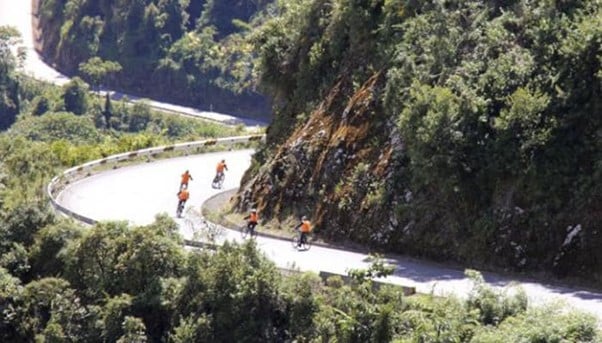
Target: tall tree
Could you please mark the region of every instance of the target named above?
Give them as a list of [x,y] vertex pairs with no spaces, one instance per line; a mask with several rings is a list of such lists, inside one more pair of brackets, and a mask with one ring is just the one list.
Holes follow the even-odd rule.
[[91,81],[93,89],[99,91],[99,88],[103,81],[106,82],[108,77],[121,71],[122,67],[118,62],[102,60],[100,57],[93,57],[85,62],[79,64],[79,71],[83,74]]
[[88,87],[86,83],[81,79],[76,77],[64,86],[63,91],[63,98],[65,110],[73,113],[79,115],[86,113],[88,106]]
[[23,60],[24,56],[23,49],[19,48],[15,51],[14,47],[19,45],[21,41],[19,32],[15,28],[4,26],[0,26],[0,130],[8,128],[15,120],[15,118],[19,111],[19,85],[16,74],[15,75],[19,60]]

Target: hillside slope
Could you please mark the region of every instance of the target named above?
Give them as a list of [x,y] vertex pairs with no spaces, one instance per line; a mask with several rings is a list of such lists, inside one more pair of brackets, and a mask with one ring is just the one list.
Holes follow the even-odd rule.
[[119,63],[124,70],[102,79],[102,84],[128,93],[199,108],[205,110],[258,118],[266,120],[270,118],[269,100],[257,92],[252,81],[253,67],[253,55],[249,53],[250,46],[243,38],[253,25],[249,23],[271,0],[219,1],[210,0],[196,1],[165,0],[129,1],[79,1],[35,0],[34,5],[41,33],[38,48],[47,61],[69,76],[78,75],[93,84],[94,80],[81,70],[81,64],[95,57]]
[[294,3],[281,2],[280,15],[264,25],[254,38],[262,59],[261,85],[274,97],[276,118],[268,132],[268,145],[258,153],[243,182],[236,204],[241,211],[255,205],[268,219],[308,213],[322,236],[335,240],[347,240],[393,251],[443,260],[457,260],[473,266],[552,272],[559,276],[578,275],[599,283],[601,274],[602,172],[602,124],[601,105],[602,13],[600,4],[584,1],[545,3],[461,1],[430,2],[382,1],[307,0]]

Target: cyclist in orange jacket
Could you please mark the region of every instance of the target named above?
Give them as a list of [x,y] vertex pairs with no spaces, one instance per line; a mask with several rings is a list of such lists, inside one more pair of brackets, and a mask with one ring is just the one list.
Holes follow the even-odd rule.
[[301,219],[301,223],[298,224],[295,228],[295,230],[299,230],[300,234],[300,238],[299,240],[298,247],[299,247],[304,243],[306,242],[307,236],[312,230],[312,227],[310,222],[304,214]]
[[224,170],[228,170],[227,166],[224,159],[223,159],[217,164],[216,169],[216,179],[224,174]]
[[184,187],[188,188],[188,182],[193,180],[193,178],[188,169],[181,175],[181,180],[180,189],[182,189]]
[[221,181],[222,183],[225,176],[224,171],[224,170],[228,170],[228,168],[226,164],[224,159],[223,159],[217,164],[215,177],[213,180],[213,187],[220,188],[221,188]]
[[257,210],[255,209],[251,209],[250,214],[242,219],[248,220],[247,222],[247,226],[251,237],[255,234],[254,230],[258,223],[258,217]]
[[181,212],[182,212],[186,202],[189,198],[190,195],[188,190],[185,186],[177,194],[178,198],[177,215],[179,218],[181,214]]

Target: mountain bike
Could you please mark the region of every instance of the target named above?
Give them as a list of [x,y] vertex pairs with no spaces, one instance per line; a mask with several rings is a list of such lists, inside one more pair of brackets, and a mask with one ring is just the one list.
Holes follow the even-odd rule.
[[242,238],[245,239],[248,237],[252,238],[250,239],[257,237],[256,226],[252,231],[248,223],[246,223],[242,225],[240,229]]
[[307,233],[305,236],[305,241],[300,243],[301,235],[301,233],[298,229],[296,233],[292,238],[291,241],[293,247],[298,250],[302,250],[306,251],[310,249],[312,245],[312,237],[311,233]]
[[212,187],[215,188],[220,189],[224,186],[223,185],[225,178],[225,173],[221,173],[217,175],[216,175],[213,180],[212,183]]

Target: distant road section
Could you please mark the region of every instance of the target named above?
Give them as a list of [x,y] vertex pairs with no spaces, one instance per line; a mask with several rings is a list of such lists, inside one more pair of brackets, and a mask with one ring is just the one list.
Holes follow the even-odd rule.
[[[45,63],[35,49],[35,42],[33,24],[36,19],[36,14],[32,12],[32,0],[0,0],[0,26],[12,26],[18,29],[22,36],[24,46],[27,52],[27,57],[23,67],[24,73],[36,79],[59,85],[63,85],[69,81],[69,77],[62,74],[49,65]],[[205,111],[201,111],[197,109],[151,100],[148,101],[152,108],[223,123],[229,125],[243,125],[251,127],[265,127],[268,123],[253,119],[238,117],[226,114]],[[138,101],[143,98],[106,89],[102,92],[109,92],[112,98],[117,100],[126,97],[132,101]]]

